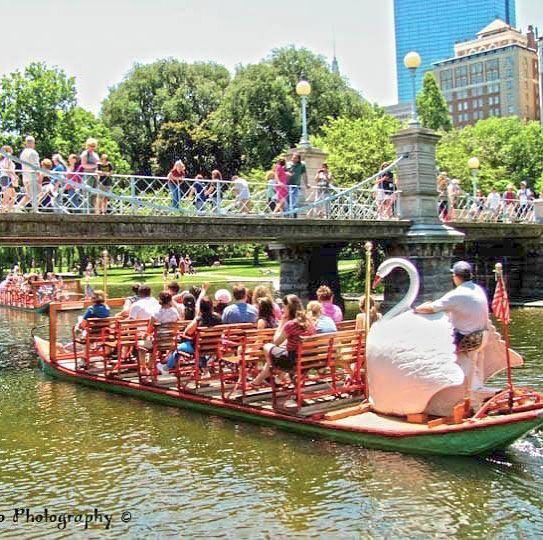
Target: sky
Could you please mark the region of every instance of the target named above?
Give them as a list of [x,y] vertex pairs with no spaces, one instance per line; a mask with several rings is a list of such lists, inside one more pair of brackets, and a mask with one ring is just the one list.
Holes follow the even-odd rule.
[[[305,47],[332,59],[334,38],[341,73],[370,101],[385,105],[396,103],[396,85],[394,39],[393,0],[246,0],[18,0],[0,0],[4,53],[0,58],[0,75],[23,68],[32,61],[42,61],[59,67],[76,78],[79,104],[97,113],[110,87],[120,82],[135,62],[147,63],[160,58],[172,57],[185,61],[215,61],[234,71],[236,65],[254,63],[269,55],[272,49],[292,44]],[[529,23],[538,26],[543,34],[543,0],[517,0],[517,24],[524,31]]]

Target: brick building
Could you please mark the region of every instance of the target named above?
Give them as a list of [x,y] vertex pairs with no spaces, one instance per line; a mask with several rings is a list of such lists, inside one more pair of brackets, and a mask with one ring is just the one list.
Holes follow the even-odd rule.
[[434,74],[449,106],[454,127],[463,127],[492,116],[516,116],[530,120],[539,119],[539,77],[536,39],[531,26],[526,35],[499,19],[497,19],[477,34],[477,39],[455,44],[455,57],[434,63]]

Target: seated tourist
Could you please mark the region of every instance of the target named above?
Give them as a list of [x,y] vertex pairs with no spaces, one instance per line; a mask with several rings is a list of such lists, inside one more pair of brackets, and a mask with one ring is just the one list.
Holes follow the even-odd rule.
[[167,284],[167,291],[171,294],[172,298],[172,305],[178,312],[182,321],[185,317],[185,309],[183,303],[183,298],[180,292],[180,285],[175,281],[173,281]]
[[129,318],[135,320],[147,320],[154,316],[160,308],[160,305],[156,299],[151,296],[151,288],[147,285],[141,285],[138,290],[138,300],[130,307],[129,314]]
[[138,294],[140,285],[139,283],[134,283],[131,288],[132,294],[126,298],[121,311],[118,316],[123,317],[128,317],[130,309],[134,303],[140,299]]
[[322,314],[322,308],[321,304],[317,301],[310,301],[307,305],[307,314],[309,318],[312,322],[315,328],[316,333],[325,333],[336,332],[337,328],[335,323],[333,319],[326,315]]
[[227,324],[256,323],[258,314],[256,309],[254,306],[247,303],[247,289],[242,284],[238,284],[233,287],[233,293],[234,303],[225,309],[222,316],[222,323]]
[[[194,342],[193,338],[198,327],[212,327],[222,324],[221,316],[213,311],[213,303],[205,294],[206,290],[202,289],[201,297],[198,299],[199,311],[193,320],[185,330],[185,339],[177,346],[177,353],[173,353],[168,359],[167,364],[167,369],[174,369],[179,359],[180,354],[190,355],[194,354]],[[201,357],[199,363],[199,368],[202,372],[202,378],[209,378],[209,373],[207,367],[208,357]]]
[[334,320],[335,323],[343,321],[343,314],[341,310],[338,306],[333,303],[333,294],[329,286],[323,285],[318,288],[317,293],[317,298],[321,305],[323,309],[323,314],[328,316]]
[[100,290],[94,290],[92,298],[93,304],[88,307],[79,326],[80,329],[84,329],[88,326],[87,319],[98,318],[105,318],[110,317],[110,309],[105,303],[105,293]]
[[284,310],[284,314],[275,333],[273,342],[264,345],[264,351],[266,355],[266,363],[263,369],[256,378],[252,381],[251,386],[256,387],[260,386],[270,375],[272,366],[288,372],[293,370],[295,366],[297,348],[300,342],[301,336],[309,336],[315,334],[315,329],[308,317],[299,298],[295,295],[287,295],[283,300]]
[[224,311],[232,301],[232,297],[229,291],[225,289],[220,289],[216,291],[215,296],[216,303],[215,307],[215,311],[222,316]]
[[273,296],[271,292],[270,288],[264,285],[258,285],[254,290],[252,300],[253,305],[258,308],[258,302],[260,298],[267,297],[272,300],[274,315],[277,320],[280,320],[282,316],[282,311],[280,307],[279,307],[277,303],[273,302]]
[[276,328],[278,325],[277,320],[274,313],[272,298],[266,297],[259,298],[257,306],[258,310],[257,329],[261,329]]
[[[362,295],[359,300],[359,305],[360,313],[356,315],[355,330],[366,330],[366,299],[365,295]],[[382,314],[378,310],[378,306],[375,301],[373,297],[370,296],[370,326],[374,323],[382,318]]]

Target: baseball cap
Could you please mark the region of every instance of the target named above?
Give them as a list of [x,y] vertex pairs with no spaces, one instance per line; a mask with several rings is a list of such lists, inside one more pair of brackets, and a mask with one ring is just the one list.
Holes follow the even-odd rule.
[[229,291],[225,289],[220,289],[216,291],[215,296],[215,300],[221,303],[226,304],[230,303],[232,299],[232,297]]
[[468,262],[464,261],[457,261],[453,266],[450,271],[455,275],[460,276],[458,277],[468,278],[472,276],[473,271],[472,267]]

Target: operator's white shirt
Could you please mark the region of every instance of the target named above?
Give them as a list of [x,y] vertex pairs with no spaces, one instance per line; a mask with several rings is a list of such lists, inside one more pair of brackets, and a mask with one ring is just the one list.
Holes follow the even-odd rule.
[[488,301],[485,290],[471,281],[466,281],[439,299],[433,302],[432,306],[435,312],[445,311],[449,314],[453,327],[464,336],[486,328],[489,315],[488,306]]

